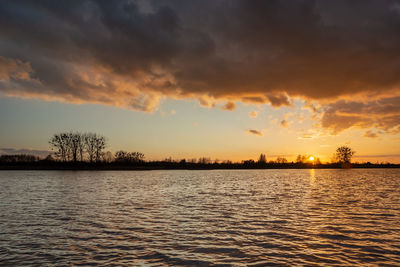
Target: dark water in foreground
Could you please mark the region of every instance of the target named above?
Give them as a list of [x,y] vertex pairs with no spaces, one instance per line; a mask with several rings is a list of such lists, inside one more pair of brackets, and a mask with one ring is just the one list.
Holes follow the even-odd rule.
[[164,171],[136,172],[132,171],[88,172],[48,171],[0,171],[0,265],[94,265],[257,265],[277,264],[296,265],[385,265],[400,265],[400,169],[352,170],[270,170]]

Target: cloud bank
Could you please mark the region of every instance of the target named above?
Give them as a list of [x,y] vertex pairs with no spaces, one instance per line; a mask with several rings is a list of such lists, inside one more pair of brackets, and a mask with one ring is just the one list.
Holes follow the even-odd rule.
[[[321,121],[323,127],[326,128],[331,129],[333,133],[337,133],[351,127],[368,128],[374,128],[379,129],[384,132],[396,134],[400,132],[400,96],[395,97],[389,97],[368,101],[351,101],[341,100],[326,106]],[[377,137],[377,134],[367,130],[365,137]]]
[[[164,97],[199,99],[202,105],[214,107],[217,100],[227,104],[222,108],[233,111],[235,101],[264,104],[268,103],[274,107],[291,106],[293,97],[322,103],[324,110],[322,125],[336,133],[353,126],[368,128],[374,126],[385,131],[397,131],[400,124],[396,111],[384,116],[381,111],[391,102],[394,110],[399,107],[400,63],[400,5],[398,1],[367,0],[363,1],[310,1],[306,0],[284,1],[275,0],[269,1],[177,1],[173,0],[157,1],[97,1],[93,0],[73,1],[40,1],[6,0],[0,2],[0,90],[9,96],[34,97],[50,100],[54,99],[74,103],[99,103],[148,112],[154,111]],[[355,97],[361,101],[338,100]],[[372,117],[366,118],[367,112],[372,113]]]
[[26,149],[5,148],[4,148],[0,148],[0,155],[18,155],[22,154],[27,155],[33,155],[42,157],[46,157],[48,155],[53,153],[51,151],[43,150],[38,150],[26,148]]

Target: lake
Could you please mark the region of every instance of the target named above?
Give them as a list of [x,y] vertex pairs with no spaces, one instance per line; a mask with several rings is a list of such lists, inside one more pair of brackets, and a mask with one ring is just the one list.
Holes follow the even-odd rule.
[[273,170],[141,171],[0,171],[0,265],[56,265],[60,266],[81,265],[143,265],[150,266],[179,265],[225,265],[229,266],[302,265],[390,265],[400,265],[400,169],[336,169],[332,170]]

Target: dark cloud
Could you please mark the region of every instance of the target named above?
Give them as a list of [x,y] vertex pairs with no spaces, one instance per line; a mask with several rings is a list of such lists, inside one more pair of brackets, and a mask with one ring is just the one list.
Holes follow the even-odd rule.
[[250,134],[261,136],[263,136],[263,133],[260,131],[252,129],[249,129],[248,132]]
[[[351,101],[341,100],[326,106],[321,121],[323,127],[330,129],[334,134],[344,130],[352,127],[365,128],[371,128],[373,127],[385,132],[392,133],[400,133],[400,96],[396,97],[389,97],[373,100],[361,102],[362,101]],[[372,137],[370,133],[368,137]]]
[[[236,1],[177,1],[173,0],[157,1],[97,1],[93,0],[73,1],[38,1],[6,0],[0,2],[0,90],[9,95],[61,100],[75,103],[90,102],[124,107],[149,112],[155,110],[163,97],[184,98],[198,98],[203,106],[215,107],[215,101],[240,101],[256,103],[268,103],[275,107],[292,105],[292,98],[299,97],[324,103],[333,103],[328,106],[322,122],[326,127],[339,131],[355,125],[363,126],[379,124],[371,118],[362,118],[353,112],[344,116],[336,112],[336,100],[341,97],[360,96],[377,98],[400,95],[400,4],[396,1],[367,0],[363,1],[310,1],[306,0]],[[380,128],[392,128],[398,123],[395,117],[386,116]],[[379,112],[380,106],[372,105],[373,113]]]
[[5,148],[4,148],[0,148],[0,155],[15,155],[19,154],[32,155],[44,157],[52,153],[51,151],[44,150],[26,149]]

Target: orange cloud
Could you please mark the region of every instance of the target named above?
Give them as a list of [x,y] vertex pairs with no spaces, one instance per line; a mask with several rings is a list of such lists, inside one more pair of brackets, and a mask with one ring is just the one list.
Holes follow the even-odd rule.
[[21,62],[23,61],[17,59],[7,58],[0,56],[0,81],[10,82],[10,80],[23,81],[31,80],[31,75],[33,71],[29,63],[30,62]]
[[228,102],[221,108],[224,110],[232,111],[236,108],[236,104],[233,102]]
[[257,118],[258,114],[258,112],[256,111],[251,111],[250,113],[249,111],[249,116],[252,118]]

